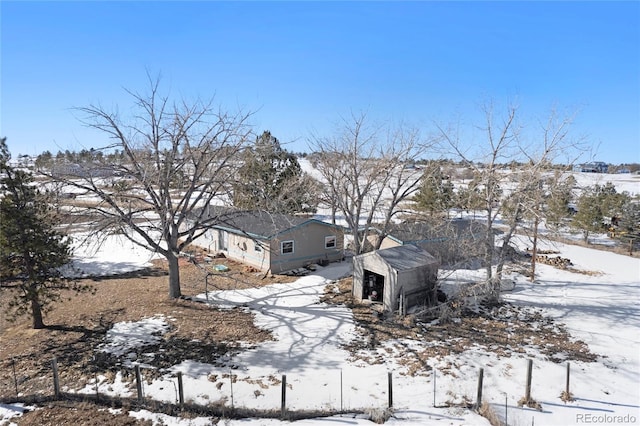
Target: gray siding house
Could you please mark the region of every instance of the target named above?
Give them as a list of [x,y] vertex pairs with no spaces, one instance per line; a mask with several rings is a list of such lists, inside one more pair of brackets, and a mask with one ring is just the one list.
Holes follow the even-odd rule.
[[424,249],[415,245],[405,245],[375,251],[359,255],[353,257],[353,280],[352,293],[355,300],[367,300],[373,303],[381,303],[384,311],[405,314],[411,306],[436,304],[437,298],[437,283],[438,261]]
[[573,170],[578,172],[597,173],[608,173],[608,164],[600,161],[586,163],[582,164],[573,166]]
[[221,218],[193,243],[213,253],[222,253],[226,257],[252,266],[261,271],[277,274],[304,267],[314,263],[319,264],[342,260],[343,256],[344,232],[342,227],[311,218],[280,214],[275,214],[262,211],[237,211],[225,208],[225,214],[220,214],[218,208],[215,214]]

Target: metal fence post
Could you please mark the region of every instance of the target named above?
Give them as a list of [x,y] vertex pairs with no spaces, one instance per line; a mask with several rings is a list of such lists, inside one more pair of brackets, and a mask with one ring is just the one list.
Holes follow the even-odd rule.
[[182,372],[179,371],[177,374],[178,387],[179,399],[179,404],[181,409],[183,408],[184,402],[184,392],[183,381]]
[[392,377],[392,373],[388,371],[388,407],[391,408],[393,407],[393,392]]
[[140,367],[139,365],[136,365],[135,368],[136,384],[137,394],[138,404],[142,404],[143,400],[143,396],[142,383]]
[[478,381],[477,397],[476,404],[476,409],[479,410],[481,406],[482,402],[483,381],[483,377],[484,369],[480,368],[479,372]]
[[285,418],[286,410],[286,388],[287,384],[286,379],[286,375],[282,375],[282,379],[281,400],[281,418],[283,419]]

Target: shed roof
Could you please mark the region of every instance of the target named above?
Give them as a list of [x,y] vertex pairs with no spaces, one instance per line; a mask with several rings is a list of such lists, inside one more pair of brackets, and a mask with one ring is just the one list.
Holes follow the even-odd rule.
[[438,264],[438,260],[428,252],[422,248],[414,245],[405,245],[379,250],[373,252],[394,269],[398,271],[417,269],[427,266]]

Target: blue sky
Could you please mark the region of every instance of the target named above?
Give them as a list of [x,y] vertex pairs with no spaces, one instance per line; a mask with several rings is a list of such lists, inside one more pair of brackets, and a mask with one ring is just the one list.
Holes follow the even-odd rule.
[[640,2],[192,2],[1,2],[1,100],[0,135],[6,136],[13,155],[96,147],[105,142],[102,135],[80,125],[71,108],[96,103],[126,112],[131,103],[123,88],[145,90],[146,70],[163,75],[163,86],[175,96],[189,98],[214,96],[225,109],[243,108],[257,112],[252,119],[257,133],[268,129],[293,151],[306,151],[309,134],[330,135],[337,121],[351,112],[367,111],[372,120],[402,120],[430,132],[434,121],[445,123],[462,116],[463,123],[475,123],[480,118],[477,105],[490,98],[501,104],[516,100],[524,125],[532,127],[553,108],[578,114],[572,130],[574,138],[585,138],[596,152],[596,159],[613,163],[640,162]]

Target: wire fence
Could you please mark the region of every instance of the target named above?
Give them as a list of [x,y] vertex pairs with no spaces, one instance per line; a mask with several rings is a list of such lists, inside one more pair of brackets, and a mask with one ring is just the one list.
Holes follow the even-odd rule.
[[[416,391],[394,387],[394,375],[389,371],[384,379],[367,386],[370,399],[368,407],[359,406],[350,399],[349,394],[359,385],[351,377],[347,381],[340,369],[331,381],[326,379],[327,374],[315,374],[310,377],[273,376],[240,379],[239,375],[230,370],[228,374],[216,375],[212,381],[218,392],[207,396],[199,381],[178,371],[159,380],[157,370],[136,365],[129,369],[120,370],[128,378],[120,382],[127,383],[127,387],[114,391],[115,380],[100,380],[97,371],[90,384],[79,390],[69,390],[74,383],[64,383],[58,361],[55,357],[42,371],[50,373],[31,379],[36,383],[28,383],[27,376],[18,372],[12,362],[10,391],[4,375],[1,403],[15,402],[34,403],[58,400],[89,401],[112,407],[144,408],[171,415],[186,411],[203,415],[230,418],[258,417],[291,420],[346,414],[367,414],[372,421],[384,421],[390,416],[397,403],[393,398],[405,398]],[[518,407],[509,406],[506,393],[503,406],[494,400],[489,405],[484,399],[484,367],[478,370],[476,391],[473,400],[466,395],[460,400],[452,401],[450,395],[439,395],[438,377],[444,374],[435,368],[430,369],[428,378],[432,385],[430,405],[436,408],[459,407],[473,410],[488,418],[493,426],[509,425],[509,411],[522,407],[540,410],[540,406],[531,395],[533,360],[528,360],[523,397],[518,402]],[[308,390],[332,387],[331,398],[322,403],[308,404],[318,392]],[[564,402],[572,400],[570,388],[571,369],[567,362],[564,389],[560,397]],[[265,397],[263,403],[256,405],[254,400],[248,402],[247,383],[259,388],[253,394],[254,398]],[[425,404],[429,395],[423,386],[422,390]],[[199,395],[200,403],[196,402],[194,395]],[[405,405],[405,401],[400,400],[400,406]],[[245,390],[238,391],[244,385]]]

